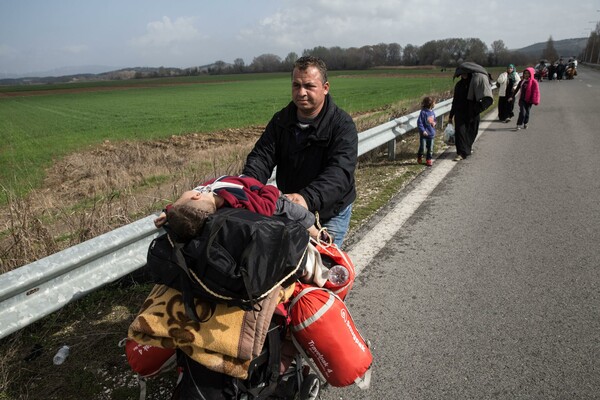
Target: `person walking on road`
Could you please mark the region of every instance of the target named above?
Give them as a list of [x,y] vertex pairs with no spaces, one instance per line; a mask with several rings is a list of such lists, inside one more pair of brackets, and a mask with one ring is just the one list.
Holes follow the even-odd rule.
[[539,85],[537,81],[534,77],[535,72],[532,67],[527,67],[523,73],[523,80],[518,85],[513,96],[509,101],[514,101],[514,99],[520,91],[519,104],[519,113],[517,121],[517,125],[515,130],[527,129],[530,117],[530,112],[533,105],[538,105],[540,101],[540,96]]
[[461,76],[455,86],[451,109],[449,115],[449,124],[454,120],[455,132],[455,142],[457,154],[453,161],[460,161],[466,159],[472,152],[472,146],[477,136],[480,118],[480,113],[490,107],[493,102],[493,97],[489,74],[482,66],[472,62],[465,62],[455,69],[454,78]]
[[514,102],[508,100],[513,97],[513,94],[520,80],[520,78],[513,64],[509,64],[506,71],[500,74],[497,80],[498,88],[498,119],[502,122],[508,123],[514,115]]
[[422,107],[417,123],[420,135],[420,143],[417,156],[417,160],[418,164],[422,164],[422,160],[426,150],[426,166],[432,166],[433,161],[432,157],[433,153],[434,140],[436,132],[435,126],[436,124],[436,117],[433,109],[435,106],[435,100],[431,97],[427,96],[422,101]]

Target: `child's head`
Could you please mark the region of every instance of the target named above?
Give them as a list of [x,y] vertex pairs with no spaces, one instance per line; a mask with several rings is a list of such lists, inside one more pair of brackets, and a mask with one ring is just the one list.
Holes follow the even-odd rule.
[[183,241],[187,241],[199,235],[204,225],[206,218],[211,214],[215,213],[217,208],[215,198],[212,192],[200,192],[193,190],[183,193],[179,199],[167,210],[167,220],[170,228],[177,236],[178,240]]
[[421,106],[426,109],[433,109],[435,106],[435,100],[433,97],[428,96],[424,98],[423,98]]

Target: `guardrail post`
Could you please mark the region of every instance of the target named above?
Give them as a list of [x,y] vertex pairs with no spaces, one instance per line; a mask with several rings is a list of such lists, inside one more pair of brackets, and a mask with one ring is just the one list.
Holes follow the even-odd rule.
[[393,161],[395,160],[396,150],[396,139],[392,140],[387,143],[388,153],[388,160]]

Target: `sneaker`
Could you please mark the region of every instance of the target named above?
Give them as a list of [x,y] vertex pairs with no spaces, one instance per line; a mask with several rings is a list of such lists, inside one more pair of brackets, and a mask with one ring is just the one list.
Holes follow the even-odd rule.
[[521,125],[517,125],[515,129],[515,131],[517,131],[523,128],[522,127]]
[[452,160],[455,161],[459,161],[464,160],[464,157],[460,156],[462,155],[458,155]]
[[523,127],[523,129],[527,129],[527,124],[524,124]]
[[417,161],[418,164],[422,164],[422,156],[418,156]]
[[506,118],[504,121],[505,123],[509,123],[511,120],[511,118]]
[[426,160],[426,165],[431,167],[433,163],[434,162],[430,159],[431,160]]

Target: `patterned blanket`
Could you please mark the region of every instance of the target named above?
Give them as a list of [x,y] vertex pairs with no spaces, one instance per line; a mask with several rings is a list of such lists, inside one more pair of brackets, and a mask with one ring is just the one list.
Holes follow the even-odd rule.
[[293,291],[294,284],[285,289],[275,290],[266,298],[260,302],[261,312],[249,311],[217,303],[213,315],[210,303],[197,299],[195,301],[196,311],[201,320],[207,320],[199,323],[189,319],[186,314],[181,292],[164,285],[155,285],[142,306],[140,312],[131,324],[128,331],[128,337],[139,343],[166,348],[180,349],[192,359],[214,371],[242,379],[246,379],[251,360],[261,352],[273,313],[278,303],[288,300]]

